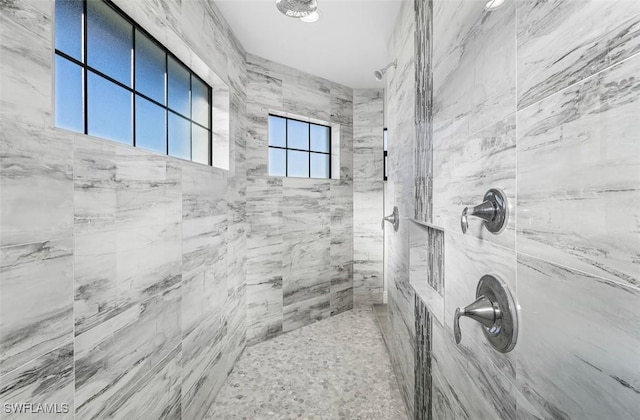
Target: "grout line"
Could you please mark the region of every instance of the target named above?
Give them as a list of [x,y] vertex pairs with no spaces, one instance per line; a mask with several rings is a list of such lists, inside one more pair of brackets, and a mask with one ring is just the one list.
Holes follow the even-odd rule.
[[590,273],[581,269],[576,268],[572,267],[527,253],[519,251],[516,252],[517,256],[521,255],[530,258],[550,264],[564,269],[570,271],[575,272],[581,275],[590,277],[618,285],[623,287],[623,288],[635,290],[640,292],[640,285],[636,285],[628,283],[624,283],[619,280],[604,277],[601,275]]
[[[591,75],[572,83],[569,85],[539,100],[521,109],[517,109],[518,113],[540,104],[542,102],[550,98],[560,94],[567,90],[572,88],[589,80],[595,78],[599,76],[603,73],[609,71],[613,68],[618,66],[626,62],[634,59],[640,57],[640,52],[639,52],[622,60],[610,65],[603,69]],[[517,102],[517,96],[516,98],[516,104]],[[516,63],[517,66],[517,60]]]

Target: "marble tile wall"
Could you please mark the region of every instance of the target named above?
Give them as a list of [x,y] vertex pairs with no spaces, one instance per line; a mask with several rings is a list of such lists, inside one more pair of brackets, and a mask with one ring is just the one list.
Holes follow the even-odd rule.
[[382,90],[373,89],[369,90],[355,90],[353,106],[354,124],[353,159],[353,209],[354,227],[353,231],[354,251],[353,279],[354,283],[354,305],[370,305],[374,303],[382,303],[383,285],[382,267],[383,261],[383,232],[380,225],[383,214],[383,127],[383,106],[384,98]]
[[[247,57],[247,139],[246,156],[247,190],[246,198],[247,238],[247,342],[252,344],[353,308],[354,299],[353,276],[354,228],[353,205],[354,171],[353,160],[354,110],[352,89],[250,54]],[[268,177],[268,116],[270,111],[283,112],[336,124],[339,129],[340,143],[340,179],[324,180]]]
[[[246,344],[246,134],[246,76],[245,54],[212,2],[143,1],[115,3],[200,74],[214,74],[227,84],[231,124],[228,132],[229,170],[204,166],[53,128],[52,112],[53,2],[41,1],[2,4],[0,82],[0,190],[0,403],[56,404],[65,410],[57,418],[199,418],[205,413]],[[16,414],[3,412],[3,418],[16,418]]]
[[389,148],[388,156],[390,169],[385,192],[385,214],[390,214],[394,206],[399,206],[400,223],[398,232],[394,232],[388,223],[385,228],[385,261],[388,296],[390,333],[388,343],[393,368],[400,385],[400,389],[410,418],[413,418],[415,365],[415,290],[410,286],[409,247],[409,220],[414,217],[414,176],[415,98],[414,4],[412,0],[403,0],[393,34],[387,46],[388,60],[398,59],[397,67],[388,70],[385,94]]
[[[431,416],[440,419],[500,418],[505,419],[555,418],[572,419],[635,418],[640,414],[638,352],[640,337],[639,323],[640,231],[638,208],[640,201],[640,139],[636,129],[640,98],[637,76],[640,72],[640,3],[633,1],[508,1],[493,12],[484,11],[484,2],[433,0],[433,176],[433,220],[426,225],[413,223],[408,241],[409,266],[412,289],[427,306],[432,323],[432,363]],[[515,350],[504,355],[490,347],[475,322],[462,319],[462,343],[455,345],[452,325],[455,308],[473,302],[478,279],[487,272],[501,277],[507,284],[519,307],[520,332]],[[486,189],[501,187],[509,198],[509,222],[503,234],[492,235],[475,219],[466,235],[460,232],[459,219],[463,207],[479,203]],[[429,265],[437,247],[429,238],[430,231],[442,231],[444,292],[439,300],[430,283]],[[393,157],[408,152],[390,141],[392,192],[405,171]],[[416,334],[415,341],[406,337],[391,342],[392,359],[399,360],[420,342]],[[397,96],[393,77],[387,83],[391,122],[401,117]],[[414,387],[412,379],[400,373],[401,388]],[[400,308],[398,293],[390,294],[390,308]],[[406,265],[392,255],[389,270]],[[391,40],[402,36],[404,29],[400,22]],[[414,309],[403,307],[404,315],[413,315]],[[387,245],[398,246],[393,236]],[[414,16],[405,16],[407,26]]]

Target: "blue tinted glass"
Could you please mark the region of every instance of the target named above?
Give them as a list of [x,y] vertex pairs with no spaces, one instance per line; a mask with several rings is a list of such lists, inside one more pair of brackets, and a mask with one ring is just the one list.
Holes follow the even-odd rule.
[[302,177],[309,178],[309,152],[303,152],[288,150],[288,176],[293,177]]
[[190,116],[190,74],[188,70],[174,59],[169,56],[168,63],[168,106],[173,110],[189,118]]
[[273,116],[269,116],[269,128],[268,139],[269,145],[273,146],[286,147],[286,119],[284,118]]
[[192,146],[192,159],[193,161],[205,164],[209,164],[209,131],[197,125],[192,123],[192,133],[193,137]]
[[132,145],[132,94],[125,89],[89,71],[87,92],[88,96],[88,134]]
[[80,61],[83,61],[82,52],[82,40],[83,28],[82,24],[83,4],[83,0],[55,0],[55,48]]
[[209,93],[207,85],[206,85],[196,77],[192,75],[192,120],[193,120],[204,126],[209,127]]
[[187,120],[170,112],[169,113],[168,123],[169,145],[169,155],[189,160],[191,159],[191,152],[190,129],[191,123]]
[[56,55],[55,60],[55,126],[79,132],[84,132],[83,103],[83,72],[81,67],[68,60]]
[[311,150],[315,151],[324,152],[329,152],[330,134],[329,127],[311,124]]
[[166,154],[166,111],[161,107],[141,97],[136,96],[136,126],[135,130],[136,134],[136,146],[164,154]]
[[329,178],[329,155],[315,153],[311,153],[311,178]]
[[165,105],[165,75],[166,73],[165,52],[146,36],[140,32],[136,30],[135,45],[136,75],[135,73],[136,91],[137,91]]
[[87,1],[87,60],[89,65],[126,85],[131,87],[132,61],[132,26],[121,16],[105,3],[101,1]]
[[310,124],[293,120],[287,120],[288,126],[288,147],[291,148],[306,150],[309,150],[309,125]]
[[383,150],[386,151],[388,150],[388,130],[385,129],[383,132]]
[[286,176],[286,150],[282,149],[269,148],[269,176]]

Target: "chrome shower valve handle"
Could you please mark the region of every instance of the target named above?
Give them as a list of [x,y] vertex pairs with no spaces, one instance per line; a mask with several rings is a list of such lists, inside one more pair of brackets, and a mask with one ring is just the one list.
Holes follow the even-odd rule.
[[468,220],[468,216],[475,216],[484,220],[485,227],[493,234],[500,234],[506,227],[508,219],[508,203],[506,195],[501,189],[493,188],[488,191],[484,196],[484,201],[480,204],[471,208],[465,207],[462,212],[461,219],[461,227],[463,234],[466,234],[469,225]]
[[515,347],[518,333],[518,321],[515,303],[505,283],[492,275],[485,275],[479,281],[476,292],[476,300],[465,307],[460,307],[456,309],[454,317],[454,335],[456,343],[460,344],[462,337],[460,322],[460,317],[468,317],[481,324],[484,335],[492,346],[497,350],[504,353],[511,351]]
[[454,331],[455,339],[457,344],[461,343],[462,336],[459,321],[462,316],[468,317],[478,322],[487,328],[495,330],[499,329],[499,325],[502,318],[500,309],[497,304],[490,301],[487,297],[483,295],[476,299],[477,300],[465,307],[458,307],[455,312],[454,321]]
[[383,218],[381,223],[381,227],[384,231],[384,222],[386,221],[392,224],[394,228],[394,231],[397,232],[399,227],[399,214],[398,207],[394,206],[392,214]]

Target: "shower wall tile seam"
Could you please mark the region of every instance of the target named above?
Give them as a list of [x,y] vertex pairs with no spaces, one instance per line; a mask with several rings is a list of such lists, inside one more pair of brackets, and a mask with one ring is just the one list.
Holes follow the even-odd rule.
[[555,266],[574,272],[587,277],[591,277],[595,279],[599,279],[609,283],[612,283],[621,287],[624,288],[640,291],[640,285],[636,285],[628,283],[624,283],[614,279],[601,276],[597,274],[588,272],[571,266],[553,261],[528,253],[516,250],[517,257],[521,255],[530,258]]
[[[608,71],[636,58],[640,57],[640,52],[637,53],[617,62],[614,63],[602,69],[595,73],[574,82],[540,99],[533,103],[527,105],[521,108],[517,108],[516,113],[519,113],[539,104],[544,101],[559,95],[566,91],[579,85],[585,82],[595,78]],[[517,81],[516,83],[516,90],[517,88]]]
[[21,247],[39,244],[49,243],[49,242],[65,240],[74,240],[76,235],[75,233],[69,236],[67,235],[62,236],[49,238],[45,240],[40,240],[32,241],[21,243],[9,244],[0,246],[0,250],[8,249],[14,247]]

